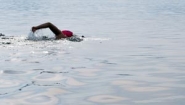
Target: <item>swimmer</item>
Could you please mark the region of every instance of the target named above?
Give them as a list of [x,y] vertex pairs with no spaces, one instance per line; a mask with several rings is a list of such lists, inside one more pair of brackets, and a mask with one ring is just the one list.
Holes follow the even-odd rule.
[[49,22],[36,26],[33,26],[32,29],[33,34],[35,31],[39,29],[48,28],[54,33],[57,40],[63,38],[65,38],[73,36],[73,32],[72,32],[68,30],[62,30],[62,31],[57,28],[56,26]]

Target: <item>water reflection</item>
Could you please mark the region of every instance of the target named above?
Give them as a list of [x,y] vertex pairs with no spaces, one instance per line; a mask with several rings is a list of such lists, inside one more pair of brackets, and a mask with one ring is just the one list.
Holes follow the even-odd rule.
[[69,85],[76,86],[80,86],[86,84],[84,83],[79,81],[73,78],[69,77],[68,76],[66,83]]
[[68,93],[67,91],[62,89],[56,88],[50,88],[45,90],[42,89],[39,93],[35,91],[23,92],[16,95],[10,96],[12,97],[8,97],[5,99],[1,100],[1,103],[4,105],[34,105],[32,104],[37,105],[57,105],[59,102],[60,101],[58,97],[56,96],[59,95],[63,94]]
[[34,77],[33,80],[38,81],[43,81],[48,82],[55,81],[59,81],[65,79],[65,77],[64,77],[59,74],[54,74],[48,73],[50,74],[46,73],[43,73],[39,75]]
[[[154,98],[147,100],[134,101],[138,104],[149,104],[163,102],[169,102],[170,105],[170,101],[175,100],[182,100],[180,99],[184,100],[185,98],[185,96],[181,95],[176,95],[178,96],[174,95],[170,95],[172,96],[168,96],[162,97]],[[181,103],[181,102],[180,101],[180,103]],[[182,102],[182,104],[183,104],[183,103]]]
[[19,86],[22,82],[23,81],[9,79],[0,79],[0,88],[3,89],[3,88],[6,89],[7,88]]
[[148,84],[147,83],[143,82],[127,80],[115,80],[117,81],[113,81],[112,84],[115,85],[119,86],[128,91],[137,92],[153,92],[162,91],[170,89],[169,87],[155,86],[156,85],[152,86],[144,86]]
[[20,71],[10,70],[4,70],[3,73],[6,74],[25,74],[28,73],[24,71]]
[[101,70],[97,69],[88,69],[84,68],[82,69],[76,69],[73,71],[77,71],[80,76],[85,76],[90,77],[97,76],[97,73],[95,73]]
[[87,99],[88,100],[93,102],[102,103],[115,103],[125,100],[127,100],[127,98],[117,96],[111,95],[95,95],[97,96],[93,96]]

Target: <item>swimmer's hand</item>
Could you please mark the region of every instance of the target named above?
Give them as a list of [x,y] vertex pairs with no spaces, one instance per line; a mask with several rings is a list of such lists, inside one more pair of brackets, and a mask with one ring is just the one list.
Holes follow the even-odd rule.
[[32,31],[33,33],[38,29],[36,27],[32,27]]

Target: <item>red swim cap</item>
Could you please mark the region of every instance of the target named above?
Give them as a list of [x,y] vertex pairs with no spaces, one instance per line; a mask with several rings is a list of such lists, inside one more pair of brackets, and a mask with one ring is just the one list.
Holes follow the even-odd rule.
[[62,30],[61,32],[68,37],[69,37],[73,36],[73,32],[72,32],[68,30]]

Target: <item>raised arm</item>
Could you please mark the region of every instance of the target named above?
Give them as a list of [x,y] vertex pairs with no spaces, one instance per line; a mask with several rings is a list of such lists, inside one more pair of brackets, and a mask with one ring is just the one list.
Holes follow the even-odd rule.
[[56,26],[49,22],[43,24],[33,27],[32,28],[33,33],[34,32],[39,29],[47,28],[51,28],[49,29],[56,35],[60,34],[61,32]]
[[56,26],[49,22],[36,26],[32,27],[32,31],[34,32],[39,29],[48,28],[55,34],[57,40],[58,39],[65,38],[66,36],[62,34],[61,30],[59,30]]

